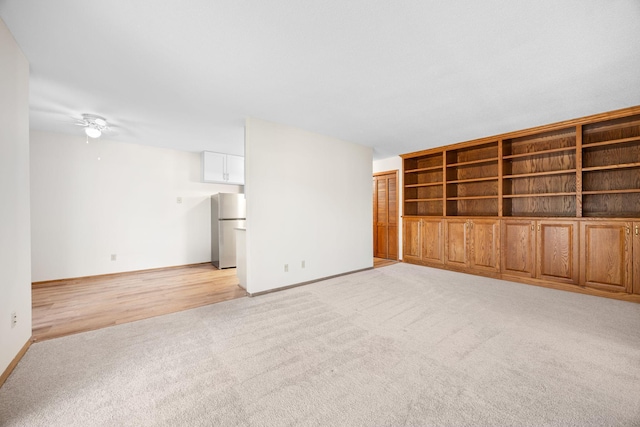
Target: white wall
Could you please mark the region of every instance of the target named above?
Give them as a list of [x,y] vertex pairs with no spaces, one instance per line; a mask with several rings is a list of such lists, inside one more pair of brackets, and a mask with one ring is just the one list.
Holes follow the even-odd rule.
[[[2,20],[0,20],[0,375],[5,370],[31,336],[31,300],[29,190],[29,107],[28,103],[29,91],[29,64]],[[18,321],[15,327],[11,327],[10,316],[15,310]]]
[[[254,293],[366,268],[372,267],[372,200],[371,196],[372,152],[370,148],[301,130],[256,119],[247,119],[245,140],[247,217],[247,292]],[[290,267],[288,272],[283,271],[286,263]],[[300,266],[304,259],[306,268]]]
[[[33,282],[206,262],[210,261],[210,195],[220,192],[242,192],[242,186],[200,183],[200,154],[111,141],[103,137],[88,143],[78,128],[78,136],[32,131],[31,140],[32,265]],[[117,261],[111,261],[111,254],[117,254]],[[177,197],[182,197],[182,204],[177,203]]]
[[402,158],[398,156],[391,157],[379,160],[373,161],[373,173],[384,172],[389,171],[398,170],[398,190],[399,212],[398,245],[399,245],[398,252],[398,256],[401,261],[402,258],[403,238],[402,225],[403,205],[402,201],[403,195],[403,185],[402,162]]

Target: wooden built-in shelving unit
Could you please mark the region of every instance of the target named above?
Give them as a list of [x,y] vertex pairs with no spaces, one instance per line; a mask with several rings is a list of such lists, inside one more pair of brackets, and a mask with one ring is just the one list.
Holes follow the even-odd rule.
[[[640,301],[640,106],[476,140],[402,155],[404,180],[403,197],[404,215],[405,261],[486,274],[556,287],[557,283],[572,285],[574,290],[625,299]],[[608,245],[608,249],[595,258],[594,253]],[[495,248],[496,253],[486,254],[487,248]]]
[[422,156],[418,158],[404,160],[404,189],[403,193],[405,198],[404,211],[405,215],[443,215],[443,153],[439,152]]
[[583,216],[604,217],[616,216],[620,217],[637,218],[640,214],[640,113],[616,119],[588,124],[583,126],[582,154],[583,202]]
[[448,149],[444,151],[446,174],[446,201],[445,205],[446,209],[445,215],[498,215],[498,183],[499,179],[498,168],[498,141],[476,145],[472,147],[465,147],[454,149]]

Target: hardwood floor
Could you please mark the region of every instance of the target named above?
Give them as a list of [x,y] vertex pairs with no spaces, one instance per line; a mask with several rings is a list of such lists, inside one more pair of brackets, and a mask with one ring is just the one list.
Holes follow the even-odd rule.
[[[46,282],[34,283],[32,289],[32,319],[33,325],[32,338],[34,342],[102,328],[184,310],[246,296],[246,292],[238,284],[238,279],[234,269],[219,270],[207,263],[181,267],[151,270]],[[374,268],[395,264],[397,261],[378,258],[374,258]]]
[[374,257],[374,268],[378,268],[383,267],[397,263],[399,261]]
[[33,283],[32,296],[33,341],[39,341],[134,321],[246,296],[246,291],[239,286],[235,269],[218,270],[209,263],[179,267],[47,282]]

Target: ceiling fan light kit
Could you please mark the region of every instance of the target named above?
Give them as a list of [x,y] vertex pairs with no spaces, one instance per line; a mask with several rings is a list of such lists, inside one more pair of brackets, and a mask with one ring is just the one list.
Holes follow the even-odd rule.
[[79,126],[83,126],[87,137],[94,138],[99,138],[103,132],[109,129],[107,121],[102,117],[92,114],[86,114],[82,114],[82,119],[77,123]]
[[89,137],[94,138],[98,138],[100,137],[102,133],[99,129],[91,127],[86,127],[85,130],[86,135]]

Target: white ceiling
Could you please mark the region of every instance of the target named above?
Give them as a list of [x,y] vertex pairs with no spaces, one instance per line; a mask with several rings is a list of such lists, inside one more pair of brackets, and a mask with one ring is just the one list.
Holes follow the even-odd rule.
[[456,1],[426,0],[165,0],[0,0],[0,14],[31,64],[31,129],[79,134],[83,131],[72,123],[83,113],[101,114],[116,126],[107,139],[193,151],[207,150],[243,154],[244,118],[251,116],[293,126],[373,147],[375,159],[640,104],[640,0],[460,0]]

